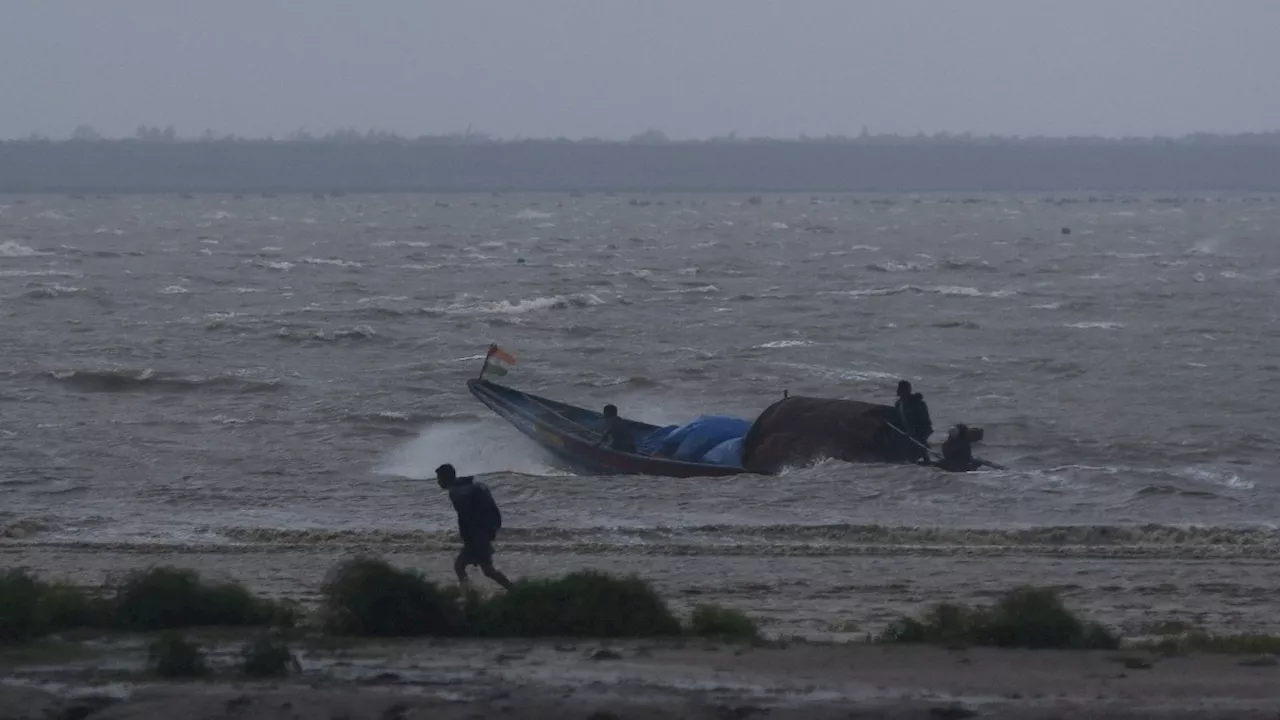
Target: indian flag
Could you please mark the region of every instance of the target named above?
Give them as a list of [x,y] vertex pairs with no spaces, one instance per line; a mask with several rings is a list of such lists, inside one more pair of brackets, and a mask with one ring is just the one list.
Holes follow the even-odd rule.
[[505,376],[508,372],[507,366],[516,364],[515,358],[510,354],[502,350],[495,344],[490,346],[486,358],[487,368],[487,372],[499,376]]

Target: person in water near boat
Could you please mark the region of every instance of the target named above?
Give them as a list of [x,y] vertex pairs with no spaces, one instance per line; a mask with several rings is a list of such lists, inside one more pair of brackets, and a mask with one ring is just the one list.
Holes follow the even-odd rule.
[[919,462],[925,458],[929,448],[929,439],[933,432],[933,428],[928,408],[921,393],[913,393],[910,382],[902,379],[897,385],[897,400],[894,407],[893,424],[907,436],[901,438],[901,447],[906,459],[911,462]]
[[626,424],[618,414],[618,410],[615,405],[609,404],[602,409],[606,424],[606,429],[596,446],[606,445],[617,452],[635,453],[637,448],[636,442]]
[[507,577],[493,566],[493,542],[502,523],[501,513],[487,486],[470,476],[459,478],[452,464],[443,464],[436,469],[437,480],[441,488],[447,490],[458,517],[458,524],[463,547],[455,560],[454,568],[460,583],[468,584],[467,565],[479,566],[484,575],[508,590],[512,585]]
[[972,452],[972,445],[968,427],[963,424],[957,424],[949,430],[947,440],[943,442],[941,449],[942,457],[937,463],[938,467],[950,472],[967,472],[978,469],[982,463],[974,459]]

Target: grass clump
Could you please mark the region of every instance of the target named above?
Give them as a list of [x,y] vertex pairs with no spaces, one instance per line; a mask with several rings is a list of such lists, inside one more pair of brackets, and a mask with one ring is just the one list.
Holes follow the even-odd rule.
[[22,642],[43,634],[39,626],[38,613],[40,598],[42,590],[39,582],[22,570],[12,570],[0,576],[0,642]]
[[679,635],[682,629],[667,605],[648,584],[636,577],[619,578],[597,571],[582,571],[551,580],[521,580],[508,591],[487,601],[479,614],[479,634],[506,637],[654,637]]
[[201,648],[177,632],[170,631],[162,634],[149,646],[148,667],[154,674],[164,678],[191,678],[205,676],[208,672]]
[[291,626],[294,621],[293,613],[286,606],[256,597],[242,586],[234,583],[205,583],[196,571],[166,567],[159,567],[131,574],[115,594],[112,611],[114,624],[122,629],[135,630],[158,630],[185,627],[212,626],[246,626],[276,624]]
[[1100,624],[1084,621],[1064,606],[1056,592],[1050,589],[1023,586],[1010,591],[990,608],[974,608],[953,604],[938,604],[921,618],[902,618],[891,625],[880,637],[881,642],[989,646],[1011,648],[1052,649],[1115,649],[1119,647],[1119,638]]
[[700,604],[695,607],[692,615],[690,628],[693,634],[698,636],[747,641],[757,640],[760,636],[756,622],[740,611],[711,604]]
[[370,558],[358,558],[342,563],[322,587],[322,621],[325,630],[335,635],[380,636],[453,635],[462,632],[463,611],[457,590],[443,590],[418,573],[395,568],[384,561]]
[[245,646],[241,654],[240,671],[249,678],[259,679],[286,677],[292,670],[298,669],[298,662],[289,648],[283,641],[264,633]]
[[106,620],[106,613],[102,603],[74,586],[44,582],[17,568],[0,575],[0,642],[12,643],[28,641],[50,633],[73,628],[101,626]]
[[1217,635],[1198,630],[1179,635],[1162,638],[1150,643],[1145,643],[1140,647],[1168,655],[1180,655],[1195,652],[1242,655],[1280,655],[1280,637],[1272,635],[1250,634],[1239,634]]

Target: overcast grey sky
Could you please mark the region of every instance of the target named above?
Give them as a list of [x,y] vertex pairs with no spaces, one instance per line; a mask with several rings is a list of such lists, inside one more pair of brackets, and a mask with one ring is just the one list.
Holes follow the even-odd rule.
[[1280,0],[352,0],[6,0],[0,8],[0,138],[39,132],[59,138],[83,121],[110,135],[130,134],[138,124],[175,125],[183,136],[203,131],[277,137],[303,126],[319,133],[345,126],[382,128],[413,135],[474,129],[501,136],[623,137],[654,127],[676,138],[727,134],[787,136],[835,133],[940,131],[1012,134],[1180,134],[1193,131],[1233,132],[1280,129]]

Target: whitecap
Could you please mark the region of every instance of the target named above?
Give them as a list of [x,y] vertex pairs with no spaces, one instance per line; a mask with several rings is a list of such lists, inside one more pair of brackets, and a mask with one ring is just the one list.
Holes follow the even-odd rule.
[[84,291],[85,288],[65,286],[58,284],[49,286],[45,286],[31,290],[25,293],[26,297],[37,298],[52,298],[67,295],[77,294]]
[[69,271],[55,270],[0,270],[0,277],[52,277],[81,278],[85,277],[82,273]]
[[295,267],[294,263],[286,261],[271,261],[264,263],[264,267],[274,270],[287,271]]
[[301,259],[302,262],[315,265],[327,265],[350,268],[358,268],[363,266],[360,262],[345,260],[334,258],[305,257]]
[[537,297],[513,302],[506,300],[479,303],[472,306],[452,306],[445,311],[464,314],[474,312],[490,314],[502,314],[517,315],[544,310],[601,305],[605,302],[593,294],[576,294],[565,296]]
[[41,252],[27,246],[21,244],[15,241],[4,241],[0,243],[0,257],[27,257],[48,255],[48,253]]
[[550,213],[537,211],[530,209],[523,209],[515,214],[512,218],[520,220],[542,220],[550,218],[554,216]]
[[1086,322],[1081,322],[1066,324],[1065,327],[1076,329],[1118,329],[1126,327],[1124,323],[1112,321],[1088,321]]
[[971,287],[963,286],[939,286],[929,288],[926,290],[939,294],[953,296],[1000,298],[1010,297],[1017,294],[1017,291],[1008,289],[986,292]]
[[182,286],[173,285],[167,287],[160,291],[163,294],[169,295],[178,294],[186,294],[190,292],[188,289]]
[[808,346],[814,344],[810,341],[804,340],[779,340],[777,341],[771,341],[755,347],[759,349],[776,349]]
[[901,272],[910,272],[926,270],[933,267],[932,263],[915,262],[911,261],[906,262],[889,261],[882,263],[874,263],[866,265],[866,269],[882,272],[892,273]]

